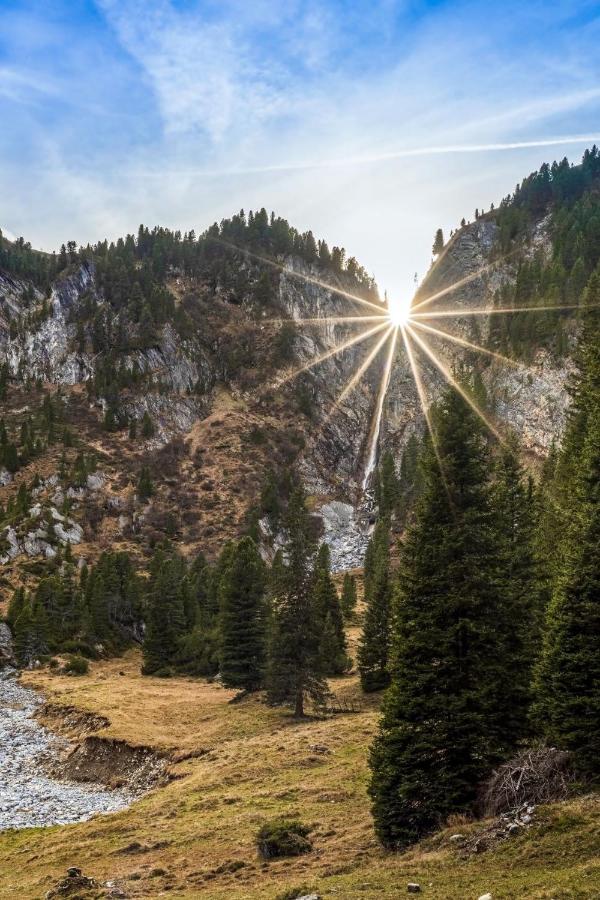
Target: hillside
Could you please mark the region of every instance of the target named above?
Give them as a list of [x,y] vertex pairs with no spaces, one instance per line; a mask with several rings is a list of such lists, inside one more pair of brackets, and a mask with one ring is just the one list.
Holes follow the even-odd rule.
[[[600,825],[595,756],[598,505],[598,307],[600,300],[600,155],[594,147],[577,167],[562,161],[532,174],[496,209],[481,211],[441,242],[404,325],[393,327],[373,279],[354,258],[265,211],[240,213],[199,235],[141,226],[136,235],[47,255],[0,237],[0,742],[19,749],[4,780],[43,777],[89,785],[99,809],[120,809],[106,818],[57,813],[40,794],[38,809],[18,809],[28,827],[0,832],[0,896],[154,897],[379,898],[412,892],[435,898],[592,898],[600,895],[597,849]],[[483,816],[482,788],[503,763],[541,745],[557,756],[558,775],[541,802],[517,791],[518,805],[503,797],[497,817]],[[279,815],[300,820],[312,845],[283,860],[257,853],[258,829]],[[44,757],[28,758],[24,734],[43,734]],[[8,817],[21,800],[10,796],[0,813]],[[11,694],[15,662],[23,695]],[[568,675],[555,682],[557,659]]]

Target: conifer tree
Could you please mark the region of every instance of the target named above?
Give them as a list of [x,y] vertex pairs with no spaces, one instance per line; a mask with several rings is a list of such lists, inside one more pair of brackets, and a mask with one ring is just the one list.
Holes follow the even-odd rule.
[[496,548],[500,597],[499,616],[496,625],[498,644],[497,650],[511,675],[507,681],[498,684],[495,719],[498,744],[508,751],[513,750],[525,733],[531,697],[530,688],[532,668],[539,642],[540,610],[541,599],[534,543],[534,509],[533,486],[530,479],[526,484],[515,441],[510,441],[501,449],[496,467],[496,479],[493,492],[493,502],[497,519]]
[[[596,309],[587,309],[578,358],[578,374],[573,387],[573,403],[561,458],[566,485],[565,522],[561,566],[547,613],[541,657],[536,668],[534,718],[545,737],[559,748],[572,751],[579,770],[585,776],[597,779],[600,774],[600,323]],[[593,307],[600,303],[600,275],[593,274],[586,292],[586,306]]]
[[378,521],[367,550],[369,566],[365,565],[365,600],[366,606],[363,629],[358,650],[358,665],[362,689],[367,692],[380,690],[388,686],[390,678],[389,669],[391,602],[391,588],[389,570],[389,554],[390,526],[389,519],[383,518]]
[[265,611],[264,596],[266,584],[266,568],[254,541],[249,537],[245,537],[235,545],[219,586],[219,598],[220,648],[219,652],[220,672],[224,685],[250,691],[258,689],[263,679],[265,663]]
[[322,672],[319,651],[318,621],[312,601],[312,580],[311,565],[315,550],[315,544],[305,503],[304,491],[298,486],[290,497],[285,523],[288,538],[285,549],[286,566],[278,572],[277,595],[274,599],[273,624],[270,639],[267,679],[268,700],[272,703],[290,703],[296,717],[303,717],[306,697],[317,703],[322,702],[328,690]]
[[320,630],[319,650],[324,674],[330,676],[342,674],[350,669],[351,662],[347,654],[347,647],[342,613],[338,594],[330,573],[331,560],[328,544],[324,543],[320,546],[316,559],[314,573],[313,602],[314,610]]
[[27,598],[15,622],[14,635],[15,656],[20,666],[29,667],[48,651],[47,634],[47,621],[43,607],[30,598]]
[[395,469],[394,458],[390,451],[385,451],[380,464],[377,469],[374,481],[374,490],[375,500],[378,506],[379,515],[383,517],[388,516],[394,513],[399,500],[399,484]]
[[141,469],[138,481],[137,492],[139,499],[143,502],[147,501],[154,493],[154,488],[149,469],[144,465]]
[[442,252],[444,245],[443,231],[439,227],[436,232],[434,241],[432,249],[433,254],[437,256]]
[[23,609],[26,600],[24,588],[20,587],[15,590],[9,603],[6,618],[8,623],[13,631],[14,632],[16,622]]
[[151,674],[166,675],[170,674],[179,646],[179,640],[184,633],[185,617],[181,588],[180,569],[176,559],[163,555],[158,564],[158,570],[152,579],[149,597],[145,639],[143,647],[143,674]]
[[88,606],[91,630],[95,639],[101,642],[107,640],[110,635],[110,625],[106,586],[105,581],[101,573],[94,571],[88,581],[86,588],[86,592],[88,599]]
[[499,604],[496,584],[495,525],[490,499],[489,472],[491,466],[480,422],[457,392],[445,395],[436,414],[437,449],[443,470],[442,476],[431,441],[427,440],[423,463],[425,486],[415,519],[406,536],[394,601],[392,684],[385,698],[380,728],[370,753],[371,780],[369,786],[376,832],[383,845],[393,848],[405,846],[439,826],[450,813],[468,810],[475,798],[478,783],[498,756],[494,715],[497,683],[513,676],[503,666],[494,640]]
[[348,572],[344,576],[341,599],[341,606],[344,617],[348,620],[353,620],[356,614],[357,598],[357,593],[356,578]]

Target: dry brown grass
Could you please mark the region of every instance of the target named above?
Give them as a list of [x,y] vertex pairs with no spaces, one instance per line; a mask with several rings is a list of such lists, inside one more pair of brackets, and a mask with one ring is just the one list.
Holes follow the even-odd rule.
[[[537,830],[476,858],[460,859],[446,832],[404,855],[387,855],[378,848],[373,833],[366,790],[367,750],[377,725],[377,698],[365,704],[361,713],[295,722],[284,709],[269,709],[256,697],[230,705],[231,692],[217,686],[182,678],[167,680],[140,677],[138,653],[132,652],[125,659],[93,664],[90,675],[74,680],[42,672],[28,673],[23,680],[45,691],[51,701],[99,713],[111,720],[103,734],[174,751],[173,782],[155,790],[124,812],[73,826],[0,835],[0,898],[40,898],[69,865],[78,865],[99,880],[116,879],[130,897],[158,898],[165,890],[172,898],[266,898],[272,900],[289,887],[314,887],[325,897],[371,899],[405,894],[408,880],[420,882],[425,896],[445,900],[474,898],[491,889],[495,899],[593,897],[600,884],[595,851],[600,819],[597,801],[589,798],[546,811]],[[264,820],[280,815],[294,816],[313,826],[314,851],[300,858],[262,863],[257,856],[254,837]],[[335,692],[349,697],[358,693],[355,676],[333,681]],[[136,852],[119,852],[135,841],[143,846]],[[166,874],[152,876],[152,869],[162,869]],[[461,831],[479,827],[461,824]],[[234,872],[227,867],[244,863]]]

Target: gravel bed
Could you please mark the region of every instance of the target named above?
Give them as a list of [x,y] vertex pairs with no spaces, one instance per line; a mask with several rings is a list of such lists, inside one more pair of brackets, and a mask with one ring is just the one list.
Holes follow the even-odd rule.
[[69,744],[49,731],[36,720],[34,714],[43,701],[34,691],[24,687],[16,680],[14,671],[5,669],[0,671],[0,831],[71,823],[86,820],[97,814],[113,812],[129,805],[134,798],[131,793],[124,790],[108,790],[103,785],[62,782],[48,777],[44,772],[43,760],[55,759],[68,750]]

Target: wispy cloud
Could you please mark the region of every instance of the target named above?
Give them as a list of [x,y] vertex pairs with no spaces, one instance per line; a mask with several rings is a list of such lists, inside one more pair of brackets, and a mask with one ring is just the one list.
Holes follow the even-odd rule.
[[503,197],[521,177],[553,156],[579,157],[585,143],[598,142],[600,105],[600,20],[593,0],[491,4],[462,0],[449,4],[417,4],[401,0],[291,0],[284,5],[262,0],[98,0],[95,5],[16,0],[9,10],[0,3],[0,114],[11,127],[0,129],[0,193],[4,226],[49,248],[68,238],[92,240],[134,230],[140,221],[199,229],[237,209],[265,205],[336,243],[343,243],[390,289],[407,290],[415,270],[424,271],[435,227],[451,228],[473,209]]

